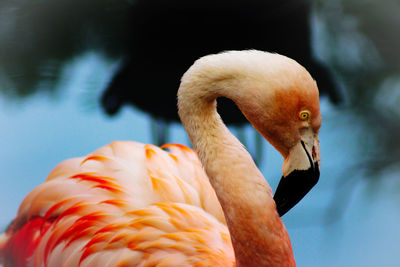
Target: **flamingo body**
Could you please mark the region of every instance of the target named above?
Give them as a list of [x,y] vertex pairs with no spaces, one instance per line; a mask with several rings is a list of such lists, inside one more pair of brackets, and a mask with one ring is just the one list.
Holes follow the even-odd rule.
[[7,266],[80,266],[233,266],[234,256],[229,234],[220,205],[195,152],[185,146],[169,144],[164,146],[169,152],[155,146],[131,142],[114,142],[103,147],[86,157],[67,160],[58,165],[50,174],[45,182],[28,194],[21,205],[16,219],[9,228],[6,234],[7,240],[3,245],[3,257]]
[[[297,204],[318,181],[320,161],[318,134],[321,123],[318,88],[309,73],[295,61],[283,56],[255,50],[231,51],[204,57],[196,61],[183,76],[178,93],[178,113],[197,153],[182,145],[167,144],[160,148],[133,142],[114,142],[99,149],[86,157],[67,160],[56,167],[44,183],[29,193],[22,203],[16,218],[5,233],[0,236],[0,259],[8,266],[55,266],[181,266],[294,267],[295,262],[289,236],[280,217]],[[230,133],[216,110],[216,99],[222,96],[233,100],[252,124],[284,157],[282,178],[273,197],[271,188],[240,141]]]

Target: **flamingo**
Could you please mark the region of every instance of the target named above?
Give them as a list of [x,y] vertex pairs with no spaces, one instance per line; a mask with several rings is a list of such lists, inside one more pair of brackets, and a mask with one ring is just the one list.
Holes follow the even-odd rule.
[[[0,238],[0,256],[4,266],[248,266],[296,266],[289,236],[280,217],[297,204],[318,181],[320,161],[318,135],[321,119],[319,108],[319,93],[316,83],[307,71],[295,61],[285,56],[254,50],[230,51],[203,57],[197,60],[183,76],[178,92],[178,112],[195,150],[179,144],[167,144],[161,147],[129,141],[115,141],[86,156],[67,160],[55,167],[44,182],[28,194],[21,204],[16,217]],[[216,99],[219,95],[233,100],[252,124],[284,157],[283,174],[274,196],[271,189],[249,154],[241,144],[229,131],[216,111]]]

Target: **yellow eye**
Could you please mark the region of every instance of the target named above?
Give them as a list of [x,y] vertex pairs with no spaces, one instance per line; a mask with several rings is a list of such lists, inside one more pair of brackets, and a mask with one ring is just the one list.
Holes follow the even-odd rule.
[[311,114],[311,112],[307,110],[303,110],[305,111],[301,111],[299,114],[299,118],[302,120],[308,120],[310,118]]

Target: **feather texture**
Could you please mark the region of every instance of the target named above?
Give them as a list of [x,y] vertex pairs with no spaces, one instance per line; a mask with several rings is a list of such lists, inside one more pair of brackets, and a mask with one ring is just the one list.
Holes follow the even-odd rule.
[[195,152],[183,145],[167,144],[162,148],[128,141],[126,142],[114,142],[99,149],[86,157],[67,160],[58,165],[50,174],[45,182],[27,195],[20,207],[17,218],[10,227],[6,234],[9,238],[3,250],[3,257],[10,255],[5,262],[7,266],[87,266],[234,266],[234,256],[229,234],[220,205]]

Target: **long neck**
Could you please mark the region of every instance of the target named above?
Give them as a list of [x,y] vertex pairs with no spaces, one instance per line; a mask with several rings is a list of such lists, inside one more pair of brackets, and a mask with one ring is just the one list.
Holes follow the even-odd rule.
[[222,121],[216,110],[216,98],[221,95],[232,99],[236,102],[246,101],[247,92],[240,93],[240,88],[236,88],[234,95],[220,86],[211,86],[207,88],[196,86],[196,83],[182,82],[178,95],[179,114],[192,143],[202,162],[212,185],[222,206],[231,236],[236,258],[237,266],[295,266],[290,241],[286,230],[276,211],[271,189],[249,154],[239,141],[232,135]]

